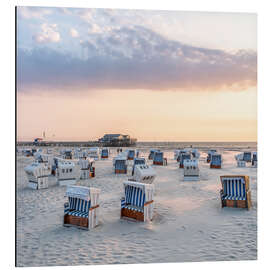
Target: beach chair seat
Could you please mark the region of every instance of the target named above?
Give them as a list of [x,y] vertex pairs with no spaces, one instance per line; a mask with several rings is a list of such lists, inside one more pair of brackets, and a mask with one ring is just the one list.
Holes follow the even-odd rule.
[[138,183],[130,181],[124,182],[125,196],[121,200],[121,218],[127,218],[145,222],[153,219],[153,198],[154,186],[151,184]]
[[222,189],[220,190],[220,194],[222,207],[232,207],[245,208],[249,209],[251,206],[251,192],[249,189],[249,177],[247,176],[235,175],[237,176],[220,176],[221,183],[222,185]]
[[98,205],[100,190],[98,189],[80,186],[67,186],[66,196],[68,197],[68,201],[64,205],[64,217],[63,226],[75,226],[83,229],[87,229],[92,228],[98,225],[98,215],[99,203]]

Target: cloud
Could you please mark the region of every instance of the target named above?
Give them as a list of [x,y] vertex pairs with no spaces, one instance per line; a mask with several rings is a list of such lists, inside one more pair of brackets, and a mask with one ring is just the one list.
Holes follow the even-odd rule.
[[78,37],[79,37],[79,35],[78,31],[74,28],[70,28],[70,35],[75,38]]
[[113,29],[106,34],[91,34],[87,40],[81,41],[82,50],[86,51],[88,56],[83,59],[59,51],[46,48],[33,49],[29,51],[19,50],[18,59],[18,85],[21,90],[33,87],[72,89],[86,88],[91,89],[140,89],[163,90],[219,90],[223,89],[242,90],[250,86],[255,86],[257,82],[257,52],[243,50],[232,52],[196,47],[181,43],[177,41],[169,40],[147,28],[136,26]]
[[21,18],[26,19],[31,19],[33,18],[38,19],[42,19],[47,15],[48,15],[52,14],[52,10],[47,8],[31,7],[18,7],[17,10],[18,10],[18,14]]
[[38,43],[42,43],[59,42],[60,40],[60,35],[58,31],[57,33],[57,25],[55,24],[49,24],[45,23],[41,25],[41,32],[33,36],[33,39]]

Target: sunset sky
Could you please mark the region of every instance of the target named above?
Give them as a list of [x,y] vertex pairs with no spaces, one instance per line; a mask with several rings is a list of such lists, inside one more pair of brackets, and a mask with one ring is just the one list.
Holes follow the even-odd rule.
[[127,10],[23,7],[17,7],[17,124],[18,140],[33,140],[45,131],[48,140],[94,140],[106,133],[118,133],[129,134],[141,141],[257,141],[257,18],[255,14]]

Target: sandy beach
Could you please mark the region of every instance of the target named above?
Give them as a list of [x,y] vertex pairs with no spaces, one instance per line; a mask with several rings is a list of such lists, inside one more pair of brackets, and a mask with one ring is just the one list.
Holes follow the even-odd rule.
[[[58,186],[55,177],[50,177],[49,188],[42,190],[32,190],[27,187],[27,178],[23,168],[33,161],[32,157],[17,156],[17,266],[88,265],[86,264],[149,263],[206,261],[227,260],[257,260],[257,168],[252,168],[250,164],[243,168],[237,168],[234,156],[239,153],[239,149],[230,148],[218,149],[222,154],[223,160],[222,169],[210,169],[206,159],[207,151],[200,150],[199,166],[200,170],[200,181],[196,182],[183,181],[183,169],[179,169],[178,164],[173,158],[173,149],[163,149],[168,161],[168,166],[153,166],[157,174],[155,181],[154,214],[153,221],[148,223],[134,222],[120,219],[120,199],[123,192],[123,182],[131,177],[131,160],[127,175],[115,175],[113,171],[112,160],[116,154],[116,148],[112,150],[109,159],[96,161],[96,177],[88,180],[78,180],[77,185],[82,185],[100,188],[100,225],[88,231],[72,228],[62,227],[66,187]],[[219,175],[244,174],[250,177],[252,204],[251,210],[241,209],[221,208],[219,193],[221,187]],[[140,156],[145,157],[149,165],[153,163],[147,159],[149,149],[145,146],[141,151]],[[53,152],[58,153],[56,147]]]

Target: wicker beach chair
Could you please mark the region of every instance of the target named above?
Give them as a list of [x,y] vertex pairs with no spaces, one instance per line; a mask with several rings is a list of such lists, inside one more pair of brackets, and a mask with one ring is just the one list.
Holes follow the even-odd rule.
[[48,178],[51,173],[51,169],[49,168],[47,164],[36,162],[33,163],[25,167],[24,170],[27,176],[28,180],[28,187],[38,190],[39,189],[43,189],[48,188],[49,183],[48,182]]
[[114,159],[115,174],[126,174],[127,172],[127,162],[126,157],[122,156],[120,156]]
[[103,148],[101,151],[101,158],[103,159],[107,159],[109,156],[109,150],[107,148]]
[[199,172],[198,159],[185,159],[183,163],[184,167],[184,180],[186,181],[190,181],[199,180]]
[[76,182],[77,177],[77,173],[75,169],[75,166],[74,162],[68,161],[59,161],[58,159],[58,163],[56,173],[57,178],[59,186],[70,185],[74,185]]
[[153,216],[153,204],[154,186],[150,184],[138,183],[130,181],[126,181],[124,184],[125,196],[121,200],[121,218],[127,218],[140,221],[145,222],[152,220]]
[[99,210],[99,199],[100,189],[92,188],[81,186],[67,186],[66,196],[69,200],[64,205],[64,212],[63,225],[68,227],[71,226],[77,227],[82,229],[86,229],[93,228],[98,225],[99,221],[98,222]]
[[221,167],[222,162],[222,158],[221,154],[219,154],[215,153],[211,155],[210,168],[220,169]]
[[153,165],[160,165],[162,166],[167,165],[167,158],[164,158],[163,156],[163,152],[158,151],[160,152],[155,152],[154,154],[153,161]]
[[133,179],[130,180],[132,181],[139,182],[148,184],[152,184],[156,176],[156,172],[155,171],[152,167],[145,164],[137,164],[136,166],[135,164]]
[[220,176],[221,183],[222,185],[222,190],[221,188],[220,193],[221,203],[222,207],[230,207],[245,208],[250,209],[251,205],[251,192],[249,188],[249,177],[244,175],[234,175],[232,176]]

